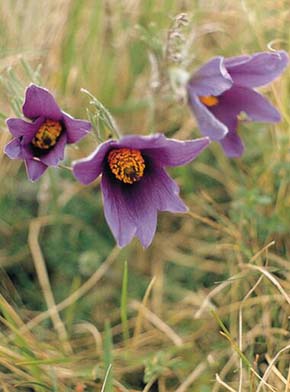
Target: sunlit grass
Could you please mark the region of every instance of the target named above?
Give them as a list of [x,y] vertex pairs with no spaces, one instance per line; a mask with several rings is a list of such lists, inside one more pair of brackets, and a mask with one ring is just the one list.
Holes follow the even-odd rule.
[[[226,159],[215,143],[188,167],[171,170],[191,211],[184,215],[159,214],[157,234],[151,247],[145,252],[136,240],[124,250],[117,249],[104,219],[98,181],[85,188],[74,181],[69,170],[50,171],[36,184],[29,183],[21,163],[0,155],[0,232],[1,294],[0,391],[111,391],[209,392],[228,391],[243,392],[290,391],[289,350],[290,269],[289,258],[290,206],[289,69],[265,91],[283,115],[283,122],[274,126],[267,124],[242,125],[240,130],[247,147],[245,155],[239,160]],[[176,68],[190,71],[216,54],[229,56],[274,48],[289,50],[289,7],[287,1],[209,1],[145,0],[103,1],[83,0],[20,1],[4,0],[0,3],[1,149],[10,138],[4,124],[5,116],[19,113],[25,85],[38,78],[57,95],[58,102],[72,115],[83,117],[89,112],[90,119],[98,122],[99,103],[90,105],[88,96],[79,90],[86,89],[110,110],[122,133],[146,133],[158,131],[182,139],[199,136],[195,122],[184,101],[183,93],[176,84]],[[95,136],[90,136],[77,147],[69,149],[65,164],[92,151],[96,143]],[[115,129],[108,119],[98,138],[105,138]]]

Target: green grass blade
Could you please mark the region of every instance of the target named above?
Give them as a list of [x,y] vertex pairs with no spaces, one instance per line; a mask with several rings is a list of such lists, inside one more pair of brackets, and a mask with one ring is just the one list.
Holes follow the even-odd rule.
[[108,385],[107,383],[110,376],[111,371],[112,367],[111,363],[107,369],[104,381],[101,392],[105,392],[107,390],[106,387]]
[[106,374],[104,383],[103,388],[105,389],[101,389],[105,392],[113,392],[113,378],[112,367],[113,359],[112,350],[113,346],[112,339],[112,334],[110,322],[106,320],[105,324],[104,349],[104,365],[106,370]]

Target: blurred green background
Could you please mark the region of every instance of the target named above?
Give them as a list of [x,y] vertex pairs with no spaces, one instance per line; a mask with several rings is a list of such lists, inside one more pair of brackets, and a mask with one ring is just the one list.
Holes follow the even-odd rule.
[[[50,170],[36,184],[29,183],[22,162],[10,161],[1,151],[0,159],[0,294],[1,325],[0,362],[0,391],[175,391],[179,392],[258,391],[290,391],[289,360],[289,335],[290,273],[289,261],[290,201],[289,69],[278,80],[262,89],[284,116],[279,125],[249,123],[239,128],[246,145],[245,155],[240,159],[228,160],[214,142],[193,164],[169,171],[181,187],[181,194],[191,211],[185,215],[159,214],[157,234],[150,248],[145,251],[136,239],[122,251],[118,249],[104,219],[98,180],[88,188],[76,183],[68,170]],[[198,129],[185,101],[184,91],[178,83],[184,71],[190,72],[215,55],[230,56],[272,49],[289,49],[289,1],[167,0],[1,0],[0,5],[1,150],[10,138],[4,119],[19,113],[25,87],[32,81],[40,83],[54,93],[60,106],[74,117],[85,118],[96,114],[86,95],[80,92],[81,87],[87,89],[105,105],[114,117],[123,133],[148,134],[154,130],[179,139],[199,137]],[[96,140],[92,134],[76,146],[68,147],[65,165],[95,150]],[[102,126],[102,136],[109,137],[109,130]]]

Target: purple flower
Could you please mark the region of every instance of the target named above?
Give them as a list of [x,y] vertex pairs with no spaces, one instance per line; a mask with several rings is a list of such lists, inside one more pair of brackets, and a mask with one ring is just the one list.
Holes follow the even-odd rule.
[[49,166],[57,166],[59,162],[64,158],[64,151],[66,144],[74,143],[78,141],[88,133],[91,127],[90,123],[87,121],[75,119],[60,109],[51,93],[47,90],[36,85],[32,84],[26,89],[25,100],[22,110],[25,117],[32,121],[29,122],[19,118],[8,118],[7,125],[11,133],[14,137],[5,147],[5,153],[12,159],[21,159],[25,161],[28,176],[30,180],[34,181],[38,179]]
[[192,76],[187,85],[189,105],[196,117],[202,134],[220,142],[226,155],[230,157],[237,157],[243,154],[244,145],[237,133],[237,129],[239,120],[263,122],[279,122],[281,118],[279,113],[264,97],[254,90],[254,88],[265,85],[279,76],[288,64],[288,55],[284,50],[274,52],[264,52],[256,53],[251,56],[246,55],[228,58],[216,57],[204,65]]
[[183,165],[191,161],[206,148],[210,141],[207,137],[195,140],[187,141],[170,140],[160,133],[150,136],[126,136],[118,140],[110,140],[101,144],[89,157],[73,163],[73,172],[76,178],[83,184],[89,184],[102,174],[101,187],[103,195],[104,211],[107,222],[119,246],[122,247],[128,244],[135,235],[139,238],[144,247],[148,247],[151,243],[156,230],[157,218],[157,211],[186,212],[187,208],[179,196],[179,186],[169,177],[164,168],[168,166],[178,166]]

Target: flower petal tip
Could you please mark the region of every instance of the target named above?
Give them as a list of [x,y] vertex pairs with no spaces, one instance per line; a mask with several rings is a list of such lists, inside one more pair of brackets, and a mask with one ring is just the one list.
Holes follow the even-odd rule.
[[72,170],[73,174],[78,181],[82,184],[84,185],[88,185],[94,181],[98,176],[95,172],[93,167],[92,166],[90,171],[88,168],[90,164],[90,162],[86,162],[79,160],[81,161],[73,161],[72,164]]
[[13,138],[9,143],[4,146],[4,153],[11,159],[21,159],[21,146],[18,140],[18,139]]
[[282,121],[282,117],[279,111],[276,110],[276,113],[273,113],[272,122],[274,123],[278,123]]
[[25,163],[27,174],[28,177],[31,182],[34,182],[38,180],[43,174],[47,169],[49,167],[43,163],[42,162],[35,159],[25,159]]
[[288,64],[289,66],[289,55],[285,50],[281,50],[273,53],[277,53],[281,60],[285,65],[285,68]]
[[47,89],[34,84],[30,84],[27,88],[25,92],[25,98],[24,103],[22,107],[22,111],[25,117],[30,119],[34,119],[42,116],[48,119],[57,120],[55,121],[61,120],[62,116],[61,111],[55,100],[54,96]]
[[190,79],[187,84],[187,90],[189,94],[200,96],[207,96],[214,95],[216,96],[227,90],[232,86],[233,82],[231,76],[228,72],[224,63],[224,59],[221,55],[213,58],[206,63],[197,70]]
[[68,114],[64,112],[62,112],[63,116],[63,120],[65,124],[66,128],[67,136],[67,143],[70,144],[75,143],[79,141],[91,131],[92,126],[90,122],[86,120],[75,119]]

